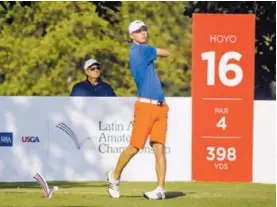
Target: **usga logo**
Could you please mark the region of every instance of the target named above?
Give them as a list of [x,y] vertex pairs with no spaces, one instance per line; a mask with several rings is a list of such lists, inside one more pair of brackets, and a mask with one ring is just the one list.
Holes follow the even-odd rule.
[[40,142],[38,136],[22,136],[22,142],[26,142],[26,143],[30,142],[35,143],[36,142]]

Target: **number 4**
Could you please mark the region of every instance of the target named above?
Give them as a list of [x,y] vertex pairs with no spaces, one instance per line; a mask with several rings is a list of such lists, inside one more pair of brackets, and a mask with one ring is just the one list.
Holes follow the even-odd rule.
[[223,129],[221,130],[225,130],[226,126],[227,128],[226,119],[224,115],[218,122],[216,125],[216,127],[221,128]]

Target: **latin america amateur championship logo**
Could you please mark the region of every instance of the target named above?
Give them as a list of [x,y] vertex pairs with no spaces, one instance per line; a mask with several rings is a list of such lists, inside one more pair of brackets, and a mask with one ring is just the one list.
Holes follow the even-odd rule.
[[79,140],[78,138],[70,127],[65,124],[66,123],[61,122],[55,126],[67,134],[71,139],[75,145],[76,147],[76,149],[80,150],[83,145],[86,141],[91,140],[91,138],[89,137],[82,139],[84,140]]

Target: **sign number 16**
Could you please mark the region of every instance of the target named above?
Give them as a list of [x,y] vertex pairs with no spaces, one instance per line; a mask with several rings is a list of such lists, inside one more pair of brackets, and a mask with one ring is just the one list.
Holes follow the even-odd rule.
[[[237,60],[235,61],[240,61],[240,60],[242,56],[240,53],[233,51],[229,51],[231,52],[227,52],[220,58],[219,65],[219,71],[218,69],[219,74],[219,78],[221,82],[225,85],[229,87],[233,87],[239,85],[243,78],[243,73],[242,69],[239,65],[231,63],[228,64],[228,61],[232,59]],[[211,86],[215,85],[215,55],[216,55],[215,51],[210,51],[208,52],[202,53],[201,58],[202,56],[202,60],[207,60],[207,71],[208,69],[207,76],[207,85]],[[235,77],[231,79],[230,80],[227,76],[227,72],[229,71],[233,71],[235,73]]]

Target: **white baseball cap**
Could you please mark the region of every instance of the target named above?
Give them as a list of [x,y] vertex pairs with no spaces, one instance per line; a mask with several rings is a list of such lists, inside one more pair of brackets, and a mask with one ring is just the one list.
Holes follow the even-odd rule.
[[90,59],[86,61],[84,65],[84,69],[86,69],[92,65],[95,64],[99,64],[100,66],[100,63],[96,60],[94,59]]
[[134,20],[136,21],[132,21],[129,25],[129,32],[130,34],[134,32],[135,31],[139,30],[140,28],[144,26],[144,27],[148,27],[143,21],[139,20]]

